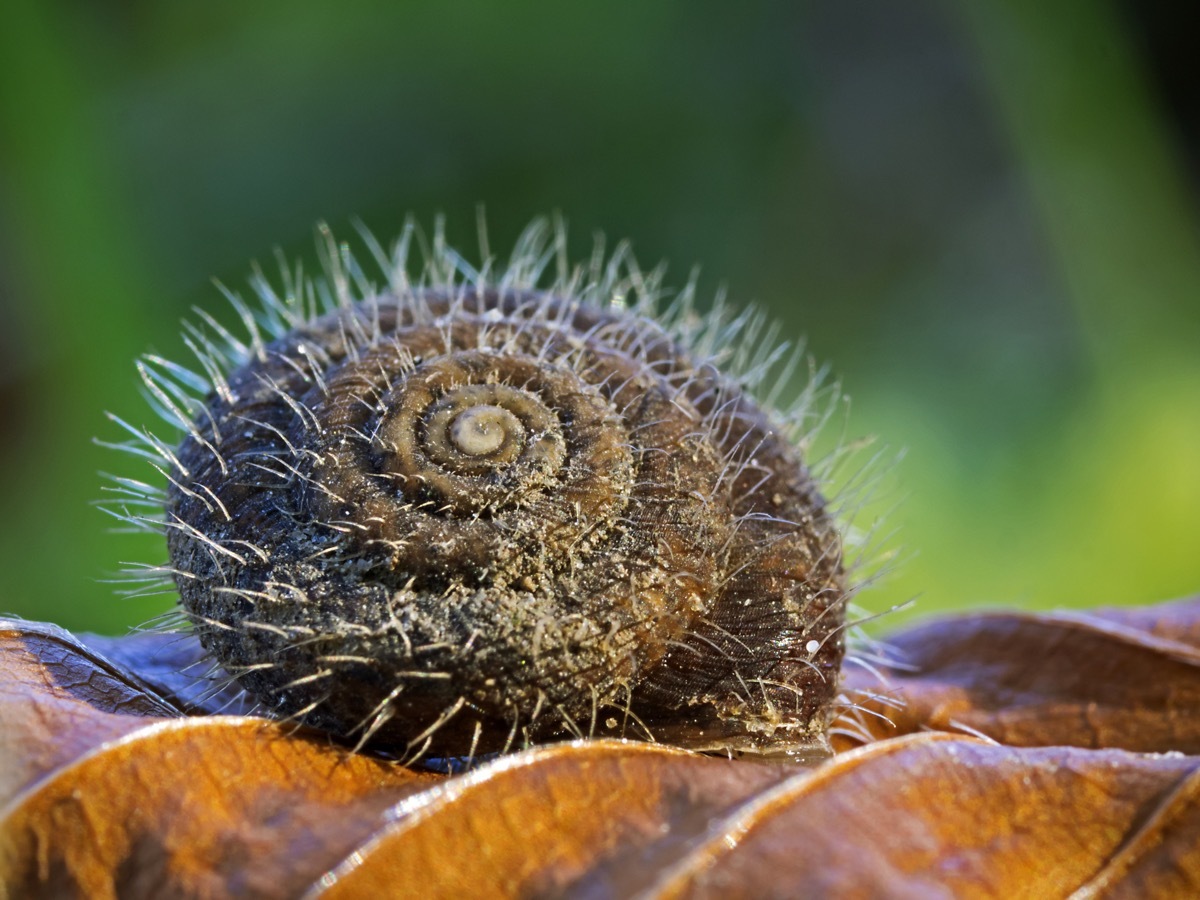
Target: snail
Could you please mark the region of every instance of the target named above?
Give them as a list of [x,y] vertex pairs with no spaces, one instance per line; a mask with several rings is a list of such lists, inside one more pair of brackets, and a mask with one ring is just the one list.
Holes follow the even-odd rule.
[[804,418],[759,402],[778,349],[754,339],[762,317],[695,313],[689,288],[665,305],[656,278],[640,272],[624,250],[575,270],[563,263],[563,236],[536,222],[521,238],[507,268],[474,270],[438,236],[419,276],[408,273],[411,225],[390,256],[372,244],[388,284],[373,288],[348,250],[327,240],[325,278],[309,281],[286,275],[282,292],[257,276],[257,308],[230,294],[246,329],[243,339],[208,316],[187,331],[198,365],[192,369],[151,356],[139,365],[151,400],[182,436],[176,445],[130,426],[135,451],[156,459],[167,488],[138,487],[143,501],[157,504],[183,615],[212,659],[272,716],[304,723],[369,750],[412,757],[466,758],[571,737],[624,737],[719,753],[801,758],[826,753],[825,732],[839,688],[847,590],[841,535],[794,441]]

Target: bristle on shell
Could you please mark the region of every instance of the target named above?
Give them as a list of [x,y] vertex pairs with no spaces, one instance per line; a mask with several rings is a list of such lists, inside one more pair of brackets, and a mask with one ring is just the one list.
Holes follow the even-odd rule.
[[[376,285],[351,253],[322,230],[324,274],[311,280],[284,264],[279,285],[256,272],[253,302],[226,291],[242,326],[236,331],[204,312],[185,331],[194,366],[148,356],[139,365],[148,401],[177,434],[165,439],[117,419],[129,438],[118,446],[152,462],[160,481],[114,477],[112,510],[129,525],[165,532],[171,563],[142,572],[151,590],[167,578],[179,592],[183,615],[216,662],[270,714],[321,728],[351,743],[400,756],[470,757],[573,736],[611,736],[660,741],[701,750],[794,758],[823,755],[845,650],[847,587],[844,538],[803,456],[825,416],[820,371],[787,409],[776,408],[802,357],[756,312],[696,311],[693,286],[671,295],[621,247],[578,268],[567,263],[565,232],[538,221],[523,233],[507,265],[471,266],[436,233],[430,242],[411,224],[389,252],[361,234],[383,280]],[[413,247],[422,247],[423,266],[412,272]]]

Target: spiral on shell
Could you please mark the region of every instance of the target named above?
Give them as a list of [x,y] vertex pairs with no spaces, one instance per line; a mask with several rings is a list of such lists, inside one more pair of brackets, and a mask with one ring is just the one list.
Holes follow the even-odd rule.
[[752,377],[723,374],[703,344],[717,334],[682,305],[656,322],[651,289],[630,307],[620,302],[643,282],[622,260],[539,287],[535,232],[499,277],[477,275],[444,251],[413,285],[399,249],[387,289],[351,291],[353,264],[333,263],[326,302],[291,281],[282,297],[260,280],[261,311],[238,303],[251,337],[192,330],[202,373],[163,364],[143,366],[151,391],[186,431],[177,449],[148,438],[168,464],[164,525],[180,603],[206,650],[266,709],[373,748],[407,755],[468,756],[577,735],[656,740],[703,750],[777,754],[819,751],[839,682],[846,589],[840,538],[820,492],[780,422],[751,398]]

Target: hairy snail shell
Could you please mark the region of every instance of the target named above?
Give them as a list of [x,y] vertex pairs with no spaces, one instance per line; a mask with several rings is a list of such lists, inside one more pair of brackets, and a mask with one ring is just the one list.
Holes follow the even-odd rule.
[[418,284],[409,283],[402,242],[386,290],[352,289],[353,262],[334,265],[325,295],[295,282],[282,297],[261,282],[262,310],[240,307],[251,336],[242,342],[223,329],[193,332],[203,373],[148,363],[147,385],[185,432],[177,449],[148,438],[169,465],[164,517],[172,570],[186,616],[213,658],[268,710],[382,751],[454,758],[580,735],[650,739],[703,750],[773,754],[818,751],[840,681],[845,597],[841,542],[822,495],[779,422],[750,397],[757,369],[726,375],[715,366],[722,349],[704,347],[722,332],[681,306],[654,321],[654,288],[623,258],[538,288],[545,259],[536,229],[525,237],[511,267],[492,278],[469,271],[450,251],[437,250]]

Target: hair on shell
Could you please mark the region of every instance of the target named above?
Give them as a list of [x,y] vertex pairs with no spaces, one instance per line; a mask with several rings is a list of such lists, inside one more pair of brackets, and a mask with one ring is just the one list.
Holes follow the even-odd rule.
[[[643,271],[625,243],[606,254],[602,240],[582,266],[569,263],[565,227],[536,219],[520,236],[505,264],[492,258],[481,227],[482,263],[474,267],[447,242],[440,221],[428,237],[410,219],[389,251],[360,226],[364,262],[324,226],[317,230],[322,272],[312,278],[280,256],[276,280],[253,267],[251,300],[220,286],[241,325],[236,331],[201,309],[184,328],[189,366],[149,354],[136,363],[147,402],[168,429],[164,437],[113,416],[125,439],[107,444],[149,463],[161,481],[110,475],[104,508],[127,528],[159,534],[188,551],[164,565],[133,565],[122,574],[129,594],[192,590],[201,580],[212,603],[168,612],[154,628],[197,630],[205,642],[213,694],[227,697],[232,683],[249,686],[256,711],[328,729],[350,741],[414,760],[424,756],[471,758],[545,739],[613,735],[678,743],[719,752],[801,756],[823,752],[823,732],[834,711],[858,707],[837,685],[846,604],[881,568],[878,527],[861,530],[852,525],[878,484],[879,454],[844,440],[815,463],[810,459],[815,437],[841,409],[837,385],[756,308],[735,311],[720,293],[707,310],[697,304],[695,274],[677,292],[663,288],[664,267]],[[451,697],[400,739],[378,744],[395,726],[414,684],[448,680],[446,670],[393,667],[369,704],[334,726],[328,713],[348,672],[361,684],[376,661],[356,646],[389,628],[394,658],[418,661],[424,649],[411,645],[420,576],[389,582],[388,613],[364,622],[342,613],[293,621],[259,613],[285,605],[308,609],[333,602],[309,581],[262,578],[253,585],[233,572],[268,572],[285,538],[232,530],[241,513],[229,494],[200,469],[250,480],[263,491],[294,491],[330,510],[348,504],[328,469],[328,449],[310,449],[300,437],[328,432],[327,410],[304,398],[329,396],[346,387],[338,366],[389,367],[388,379],[369,379],[352,403],[368,411],[367,425],[346,425],[340,439],[386,450],[394,379],[409,377],[428,361],[390,338],[398,324],[428,330],[427,344],[461,356],[462,317],[471,319],[471,341],[485,356],[518,353],[557,372],[592,373],[592,340],[638,361],[628,369],[614,368],[586,389],[620,401],[610,411],[593,401],[595,422],[630,411],[637,379],[659,378],[682,405],[707,411],[692,431],[680,432],[691,446],[715,447],[714,474],[696,502],[729,505],[730,492],[756,494],[781,480],[769,463],[790,447],[808,464],[796,485],[844,485],[830,502],[816,493],[815,521],[838,520],[836,538],[821,538],[803,565],[827,573],[828,595],[787,657],[786,671],[809,669],[829,690],[817,719],[792,725],[787,714],[809,690],[795,676],[743,675],[739,663],[728,663],[721,694],[670,699],[684,678],[663,678],[648,706],[633,671],[615,671],[605,687],[581,680],[571,701],[535,682],[499,725],[480,714],[484,689]],[[722,561],[738,546],[739,557],[714,575],[714,592],[749,576],[767,580],[763,560],[797,542],[801,524],[764,503],[738,513],[707,535],[707,519],[697,519],[699,539],[714,538],[711,554]],[[343,538],[375,559],[406,552],[409,539],[356,515],[322,517],[323,546],[306,547],[305,566],[336,556],[368,569],[369,565],[344,553]],[[581,618],[543,612],[528,632],[551,648],[634,640],[645,623],[596,636]],[[745,637],[701,616],[701,624],[668,636],[663,658],[709,653],[742,659]],[[431,490],[410,488],[429,474],[370,473],[402,495],[404,514],[444,513],[451,501]],[[475,523],[522,504],[530,488],[519,482],[485,502],[468,497],[463,518]],[[615,517],[571,535],[569,548],[594,549],[637,521],[623,506]],[[277,653],[246,659],[222,657],[223,636],[305,655],[306,667],[285,668]],[[663,448],[639,444],[639,435],[660,425],[647,418],[602,457],[630,456],[636,470]],[[720,713],[674,732],[662,713],[670,704],[719,707]],[[471,632],[453,652],[469,655],[490,636]],[[742,715],[737,734],[720,735],[715,719]],[[282,512],[258,510],[257,526],[270,533]],[[256,399],[250,411],[231,413],[253,382]],[[470,607],[474,601],[451,583],[445,595]],[[520,391],[536,376],[495,382]],[[259,445],[237,443],[237,430],[255,433]],[[541,341],[555,327],[570,335],[561,341]],[[865,644],[858,664],[870,666],[874,649]],[[746,552],[746,533],[756,534],[754,551]],[[672,577],[701,579],[685,567]],[[258,415],[267,402],[283,412]],[[233,604],[252,613],[226,615]],[[433,420],[422,412],[423,437]]]

